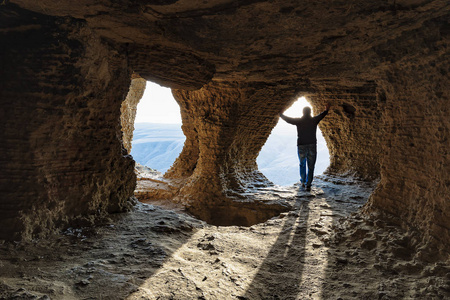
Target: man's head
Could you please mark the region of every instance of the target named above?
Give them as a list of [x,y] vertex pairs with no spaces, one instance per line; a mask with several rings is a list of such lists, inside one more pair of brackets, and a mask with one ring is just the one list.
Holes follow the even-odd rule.
[[303,108],[303,116],[311,116],[311,108],[307,106]]

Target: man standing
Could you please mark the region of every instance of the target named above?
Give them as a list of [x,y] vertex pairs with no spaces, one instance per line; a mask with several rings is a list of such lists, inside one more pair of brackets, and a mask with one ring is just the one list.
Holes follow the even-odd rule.
[[[328,103],[326,106],[326,110],[314,117],[311,116],[311,107],[303,107],[303,116],[300,118],[291,118],[280,113],[280,117],[288,123],[297,126],[297,131],[298,137],[297,141],[298,151],[298,155],[300,163],[300,175],[302,187],[306,187],[307,192],[311,190],[311,185],[314,174],[314,170],[317,154],[317,145],[316,132],[318,123],[327,115],[331,105]],[[306,177],[306,163],[308,166],[308,172]]]

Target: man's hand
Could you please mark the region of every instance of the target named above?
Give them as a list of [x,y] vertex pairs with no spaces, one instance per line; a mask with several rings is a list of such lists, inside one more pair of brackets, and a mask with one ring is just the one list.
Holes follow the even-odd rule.
[[330,109],[331,105],[332,104],[328,103],[326,105],[326,110],[328,111]]

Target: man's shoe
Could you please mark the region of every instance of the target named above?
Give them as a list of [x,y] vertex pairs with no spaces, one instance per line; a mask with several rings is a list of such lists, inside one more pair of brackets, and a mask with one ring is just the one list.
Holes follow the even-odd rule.
[[306,187],[306,191],[311,191],[311,186],[309,185],[307,186]]
[[301,187],[304,188],[306,187],[306,184],[302,183],[301,182]]

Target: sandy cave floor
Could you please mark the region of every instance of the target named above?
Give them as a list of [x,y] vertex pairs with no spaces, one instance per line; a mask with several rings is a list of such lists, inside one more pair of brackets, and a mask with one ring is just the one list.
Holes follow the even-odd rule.
[[409,247],[411,237],[386,221],[372,220],[354,213],[363,205],[374,188],[373,184],[348,178],[324,176],[317,178],[311,193],[304,192],[298,186],[265,188],[259,191],[261,197],[277,198],[292,205],[292,210],[259,224],[249,227],[220,227],[209,225],[183,213],[150,204],[139,203],[132,212],[113,215],[101,225],[85,228],[70,228],[50,239],[26,243],[0,244],[0,299],[250,299],[450,299],[450,268],[448,262],[424,263],[416,259],[416,252]]

